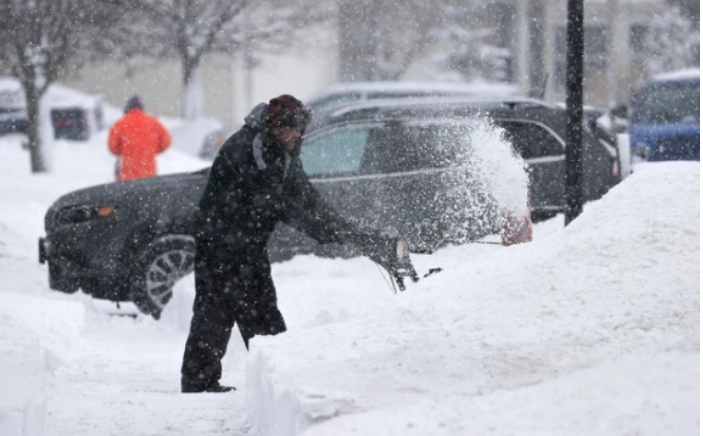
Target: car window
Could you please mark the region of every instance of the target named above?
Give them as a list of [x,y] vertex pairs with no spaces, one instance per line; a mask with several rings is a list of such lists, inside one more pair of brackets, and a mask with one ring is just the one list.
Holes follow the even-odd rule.
[[660,124],[683,122],[700,122],[700,82],[662,82],[649,85],[642,89],[637,96],[633,118],[633,123]]
[[564,148],[559,140],[548,130],[544,127],[538,124],[526,122],[500,121],[495,123],[505,130],[505,139],[511,142],[514,150],[524,159],[532,159],[553,156],[564,155]]
[[415,144],[404,133],[400,125],[392,124],[376,127],[370,131],[369,142],[363,161],[364,172],[370,174],[384,174],[391,173],[413,169],[417,167],[416,161]]
[[471,137],[472,126],[464,123],[443,123],[421,126],[408,126],[408,134],[417,142],[418,169],[427,168],[439,168],[462,164],[466,161],[466,157],[471,151]]
[[327,176],[358,173],[361,166],[362,159],[369,135],[368,127],[336,131],[317,137],[305,142],[302,149],[301,159],[305,172],[311,176]]
[[370,132],[369,141],[363,164],[364,172],[379,174],[447,167],[458,164],[459,152],[468,152],[470,148],[470,126],[465,124],[451,123],[437,123],[409,124],[394,122],[383,127],[375,128]]

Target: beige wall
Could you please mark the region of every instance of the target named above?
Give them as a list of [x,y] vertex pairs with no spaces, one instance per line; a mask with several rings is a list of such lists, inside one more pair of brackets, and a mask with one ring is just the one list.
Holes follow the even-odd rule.
[[[311,29],[297,38],[294,46],[281,53],[265,56],[249,77],[245,73],[240,60],[231,56],[209,56],[203,60],[201,71],[204,87],[204,116],[215,118],[226,124],[239,123],[253,105],[283,93],[290,93],[304,100],[312,96],[337,80],[337,42],[333,24],[323,28]],[[79,77],[67,77],[60,82],[87,92],[101,94],[106,102],[121,108],[129,95],[140,94],[148,110],[159,115],[177,117],[181,116],[181,71],[179,61],[133,59],[126,63],[104,63],[83,68]],[[604,107],[610,101],[609,90],[614,88],[616,102],[628,102],[633,90],[643,81],[642,73],[632,61],[629,44],[630,23],[655,19],[667,7],[664,0],[601,0],[585,2],[586,22],[615,23],[615,29],[611,60],[607,66],[613,70],[599,72],[585,81],[585,103]],[[563,101],[565,96],[553,88],[555,27],[566,24],[566,0],[539,0],[545,2],[544,65],[550,75],[545,98],[554,101]],[[524,91],[527,87],[527,19],[519,15],[526,12],[526,0],[514,0],[517,6],[518,82]],[[416,80],[432,80],[431,72],[427,67],[428,59],[416,62],[404,78]],[[619,5],[615,16],[611,18],[614,3]],[[609,72],[615,83],[609,83]]]
[[[235,122],[240,122],[253,106],[261,102],[266,102],[276,96],[286,93],[291,94],[305,101],[336,81],[338,76],[337,71],[336,40],[331,29],[323,29],[308,39],[302,40],[299,46],[274,55],[265,56],[248,80],[243,69],[238,67],[234,77],[234,107],[233,112]],[[251,92],[246,92],[247,87],[251,88]],[[241,65],[240,61],[235,65]]]
[[[251,77],[248,81],[240,61],[233,56],[213,55],[203,59],[200,72],[204,91],[203,116],[217,119],[225,124],[240,122],[253,105],[284,93],[290,93],[302,99],[310,97],[336,80],[336,41],[333,31],[328,28],[311,30],[300,36],[295,45],[281,53],[263,57],[261,64],[253,70]],[[121,109],[129,97],[137,93],[143,100],[147,111],[162,116],[181,117],[182,108],[181,66],[177,60],[157,60],[141,58],[135,58],[123,63],[109,62],[88,65],[75,74],[61,78],[59,82],[86,92],[102,95],[104,101]],[[251,92],[246,92],[248,83],[251,87]]]
[[177,116],[181,111],[180,100],[180,68],[178,62],[161,60],[157,61],[146,59],[133,59],[128,63],[103,62],[96,64],[91,64],[83,68],[78,75],[61,79],[60,83],[91,93],[102,95],[104,101],[119,108],[123,107],[126,101],[131,95],[138,94],[143,100],[147,110],[160,115]]

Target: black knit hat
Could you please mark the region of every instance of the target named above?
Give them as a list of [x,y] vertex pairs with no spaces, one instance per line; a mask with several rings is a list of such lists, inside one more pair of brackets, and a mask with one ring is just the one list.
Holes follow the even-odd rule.
[[264,122],[267,128],[288,127],[293,127],[305,130],[312,118],[312,111],[304,105],[301,101],[290,95],[285,94],[270,100],[267,106]]
[[136,95],[134,95],[128,100],[124,109],[124,113],[126,113],[133,109],[143,109],[144,107],[142,102],[140,98]]

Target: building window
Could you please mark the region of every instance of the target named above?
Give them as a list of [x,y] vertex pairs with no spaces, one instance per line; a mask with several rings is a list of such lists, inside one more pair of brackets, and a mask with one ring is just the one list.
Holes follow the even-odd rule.
[[[609,51],[608,40],[608,26],[604,24],[595,23],[584,25],[584,77],[600,72],[606,69]],[[566,26],[560,26],[555,29],[555,61],[554,71],[555,77],[554,83],[557,91],[564,91],[566,84],[567,54],[567,31]]]
[[495,4],[498,24],[497,33],[497,46],[506,49],[508,54],[505,57],[505,68],[504,81],[510,83],[515,82],[517,74],[515,61],[516,43],[516,27],[516,17],[517,15],[516,8],[513,4],[501,3]]
[[647,51],[647,39],[650,26],[648,23],[642,22],[634,23],[630,26],[629,44],[633,54],[636,58],[640,59],[646,55]]

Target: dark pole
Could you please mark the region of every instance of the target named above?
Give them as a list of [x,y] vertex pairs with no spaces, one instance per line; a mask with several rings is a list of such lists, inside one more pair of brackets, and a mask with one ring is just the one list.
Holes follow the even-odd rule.
[[583,208],[583,191],[582,187],[583,175],[582,144],[583,94],[584,29],[583,22],[584,11],[583,0],[568,0],[567,51],[567,94],[566,101],[567,113],[566,176],[566,203],[567,207],[565,219],[566,226],[581,213]]

